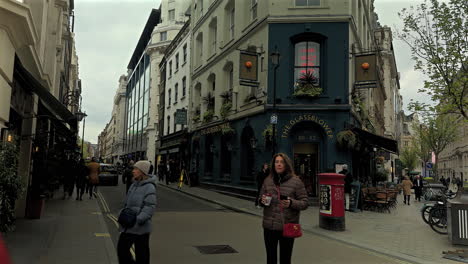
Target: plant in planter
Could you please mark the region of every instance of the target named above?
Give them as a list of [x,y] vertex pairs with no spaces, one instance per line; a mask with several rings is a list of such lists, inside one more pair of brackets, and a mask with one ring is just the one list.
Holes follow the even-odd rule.
[[252,94],[248,94],[244,100],[245,103],[249,103],[249,102],[257,99],[257,98],[256,96]]
[[220,114],[223,119],[226,119],[227,115],[228,115],[232,108],[232,103],[224,103],[221,107]]
[[319,79],[313,75],[314,74],[310,71],[306,71],[308,72],[302,74],[298,81],[295,83],[294,88],[295,90],[293,95],[297,97],[312,97],[310,98],[316,97],[322,94],[323,90],[320,86]]
[[192,118],[195,123],[197,123],[201,120],[200,119],[201,112],[199,107],[197,107],[193,112],[193,116]]
[[386,182],[388,180],[388,176],[390,172],[382,167],[377,169],[374,174],[374,178],[376,182]]
[[205,111],[203,115],[203,122],[210,122],[213,118],[214,114],[214,110],[213,109],[209,109]]
[[358,141],[356,135],[350,130],[342,130],[344,131],[340,131],[337,135],[337,142],[340,147],[349,149],[353,149],[357,148],[358,144]]
[[17,147],[11,143],[5,142],[0,144],[0,232],[7,232],[14,229],[15,217],[15,202],[21,195],[23,191],[23,187],[20,179],[17,174],[18,152]]

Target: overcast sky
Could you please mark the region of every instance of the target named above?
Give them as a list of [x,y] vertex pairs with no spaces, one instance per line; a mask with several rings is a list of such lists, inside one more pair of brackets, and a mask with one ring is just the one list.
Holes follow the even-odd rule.
[[[80,75],[83,87],[83,109],[87,112],[85,139],[93,143],[97,143],[97,138],[110,118],[113,105],[113,98],[118,85],[118,79],[120,75],[125,73],[128,63],[152,8],[158,8],[161,0],[80,0],[75,2],[75,23],[76,45],[79,58]],[[401,74],[401,92],[406,106],[410,99],[421,99],[421,95],[418,96],[417,91],[423,84],[423,76],[418,72],[414,71],[409,49],[405,44],[398,40],[394,39],[394,45],[398,70]],[[418,0],[376,0],[375,5],[381,25],[389,25],[393,29],[400,28],[402,24],[397,14],[401,9],[422,2]]]

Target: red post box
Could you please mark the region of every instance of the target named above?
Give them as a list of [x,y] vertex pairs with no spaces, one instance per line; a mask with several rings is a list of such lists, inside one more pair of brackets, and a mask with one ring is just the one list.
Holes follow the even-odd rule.
[[345,231],[345,221],[344,198],[344,181],[345,175],[334,173],[322,173],[318,175],[319,177],[320,199],[319,227],[329,230],[340,231]]

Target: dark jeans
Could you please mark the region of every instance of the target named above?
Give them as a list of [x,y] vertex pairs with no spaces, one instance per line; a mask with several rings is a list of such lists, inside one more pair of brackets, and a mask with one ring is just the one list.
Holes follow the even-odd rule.
[[294,242],[294,238],[286,238],[282,236],[282,231],[278,231],[266,229],[264,229],[264,240],[266,249],[267,257],[267,264],[277,264],[277,247],[279,241],[280,249],[280,264],[291,264],[291,259]]
[[82,197],[85,191],[85,184],[82,184],[78,185],[78,183],[76,187],[77,191],[77,199],[82,199]]
[[406,204],[406,201],[409,205],[410,203],[410,195],[404,195],[404,201]]
[[415,187],[415,200],[420,201],[421,201],[422,191],[422,187]]
[[[150,264],[149,234],[138,235],[126,233],[121,233],[119,239],[117,247],[118,258],[120,264],[131,264],[135,263],[140,264]],[[130,252],[130,249],[133,244],[135,245],[135,253],[136,261],[134,261]]]
[[97,192],[97,185],[95,184],[91,184],[93,183],[88,182],[86,188],[86,192],[89,193],[89,197],[92,198],[93,194],[93,192]]

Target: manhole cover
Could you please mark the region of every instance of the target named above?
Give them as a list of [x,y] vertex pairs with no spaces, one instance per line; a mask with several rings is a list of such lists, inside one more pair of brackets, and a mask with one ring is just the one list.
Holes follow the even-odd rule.
[[203,254],[223,254],[238,253],[237,251],[228,245],[208,245],[206,246],[194,246]]

